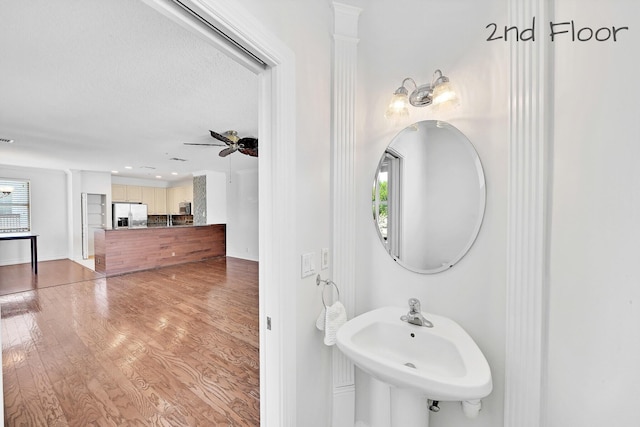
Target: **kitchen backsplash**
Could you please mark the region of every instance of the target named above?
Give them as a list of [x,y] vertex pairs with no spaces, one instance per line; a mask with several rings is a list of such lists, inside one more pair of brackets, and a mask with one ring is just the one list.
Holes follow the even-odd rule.
[[[160,226],[167,226],[168,215],[148,215],[147,222],[147,227]],[[193,225],[193,215],[171,215],[172,223],[173,226],[182,225]]]
[[199,176],[193,176],[193,208],[192,213],[196,218],[196,225],[205,225],[207,216],[206,207],[206,175]]

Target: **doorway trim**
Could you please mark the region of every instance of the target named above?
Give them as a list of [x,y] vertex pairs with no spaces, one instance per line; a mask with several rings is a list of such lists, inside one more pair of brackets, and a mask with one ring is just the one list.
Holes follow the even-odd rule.
[[[232,0],[144,0],[147,4],[182,26],[215,46],[228,56],[259,76],[259,131],[260,145],[259,168],[259,257],[260,353],[260,426],[277,427],[296,427],[296,266],[295,261],[296,235],[295,231],[296,217],[294,194],[289,187],[296,182],[295,144],[296,120],[295,98],[296,94],[295,57],[290,49],[264,27],[251,12]],[[265,67],[250,59],[233,44],[239,45],[265,63]],[[233,40],[233,43],[204,24],[201,18]],[[199,15],[199,19],[184,9],[185,5]]]

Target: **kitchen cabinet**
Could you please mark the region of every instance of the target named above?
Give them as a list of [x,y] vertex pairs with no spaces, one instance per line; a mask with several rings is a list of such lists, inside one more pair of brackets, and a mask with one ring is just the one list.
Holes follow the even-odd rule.
[[117,184],[112,184],[112,202],[123,202],[142,203],[148,205],[148,214],[163,215],[168,213],[179,214],[178,207],[179,203],[185,201],[192,202],[192,186],[185,186],[169,188],[140,186]]
[[142,198],[142,203],[148,205],[148,213],[151,215],[161,215],[167,213],[167,206],[166,189],[158,187],[149,187],[141,186]]
[[156,214],[167,214],[167,192],[166,188],[159,188],[155,187],[154,190],[155,206]]
[[142,202],[142,187],[140,186],[136,186],[128,185],[126,186],[127,190],[127,201],[132,202]]
[[116,184],[112,184],[111,189],[112,187],[112,193],[111,197],[113,202],[125,202],[127,201],[126,190],[126,185]]
[[172,187],[167,189],[167,214],[177,214],[179,206],[178,205],[178,201],[180,196],[178,195],[179,187]]
[[192,202],[193,196],[193,191],[192,186],[182,186],[178,187],[171,187],[167,189],[167,208],[169,214],[179,214],[179,203],[184,202]]
[[141,187],[141,202],[147,205],[148,214],[156,214],[157,207],[155,201],[155,192],[153,187]]
[[119,184],[112,184],[112,202],[129,202],[142,203],[142,187],[140,186],[125,185]]

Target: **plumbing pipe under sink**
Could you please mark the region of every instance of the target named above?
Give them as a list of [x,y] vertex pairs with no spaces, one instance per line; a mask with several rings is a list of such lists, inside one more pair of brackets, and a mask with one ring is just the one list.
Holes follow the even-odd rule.
[[462,401],[461,404],[463,412],[467,418],[477,418],[478,414],[482,407],[482,403],[481,400],[473,400],[469,401]]

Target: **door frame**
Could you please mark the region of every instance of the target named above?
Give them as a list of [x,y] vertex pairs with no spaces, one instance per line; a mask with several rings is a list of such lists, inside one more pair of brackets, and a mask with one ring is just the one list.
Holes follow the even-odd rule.
[[[296,266],[295,259],[296,235],[295,231],[296,217],[294,193],[289,187],[296,182],[295,148],[296,116],[295,102],[296,94],[295,58],[291,50],[266,28],[251,12],[233,0],[142,0],[147,4],[216,47],[231,58],[259,76],[259,131],[260,145],[259,168],[259,252],[260,372],[260,426],[279,427],[296,427]],[[240,46],[264,62],[265,67],[247,57],[236,45]],[[230,38],[232,42],[216,33],[211,27],[215,27]],[[185,6],[198,15],[186,11]]]

